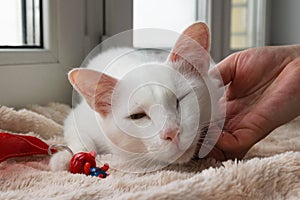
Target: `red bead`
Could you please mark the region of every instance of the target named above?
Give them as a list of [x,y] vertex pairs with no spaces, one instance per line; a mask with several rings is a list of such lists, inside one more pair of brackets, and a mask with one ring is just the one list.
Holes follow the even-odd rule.
[[85,162],[84,168],[84,172],[86,175],[90,175],[90,171],[91,165],[88,161],[86,164]]
[[109,169],[109,167],[108,163],[105,163],[100,169],[105,172]]
[[96,167],[96,163],[94,154],[92,153],[83,152],[79,152],[79,153],[73,155],[73,156],[70,162],[69,171],[72,173],[84,173],[85,175],[85,170],[84,168],[86,163],[89,163],[90,165],[90,167]]

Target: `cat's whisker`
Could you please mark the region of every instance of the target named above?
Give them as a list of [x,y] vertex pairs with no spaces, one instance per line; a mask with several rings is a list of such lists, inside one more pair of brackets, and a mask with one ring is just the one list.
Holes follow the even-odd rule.
[[149,159],[148,156],[142,155],[143,156],[137,155],[133,157],[130,157],[132,158],[125,160],[127,161],[123,161],[128,165],[131,166],[135,166],[142,167],[144,170],[145,163],[147,163]]
[[144,163],[147,162],[148,158],[144,157],[138,157],[138,158],[134,160],[134,163],[132,159],[130,163],[136,166],[140,166],[141,168],[141,165],[144,169]]
[[155,154],[149,158],[149,162],[145,167],[145,168],[147,171],[149,167],[150,168],[152,163],[156,160],[157,160],[158,154],[155,156]]
[[159,163],[156,162],[160,156],[162,152],[168,152],[168,149],[165,148],[171,144],[167,143],[164,143],[164,145],[159,146],[158,150],[156,147],[155,151],[153,151],[147,155],[147,159],[144,162],[145,166],[144,166],[146,170],[150,169],[154,167],[161,167],[156,165]]

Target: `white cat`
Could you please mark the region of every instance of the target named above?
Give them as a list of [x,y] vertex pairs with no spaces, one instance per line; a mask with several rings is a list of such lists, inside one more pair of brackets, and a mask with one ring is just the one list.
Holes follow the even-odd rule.
[[[211,94],[208,88],[213,87],[207,74],[210,64],[209,50],[210,42],[208,26],[200,22],[192,25],[185,30],[176,43],[166,61],[162,61],[161,57],[154,54],[128,48],[112,49],[98,55],[89,61],[87,68],[73,69],[69,74],[69,79],[71,83],[84,99],[73,110],[65,122],[64,136],[67,143],[74,153],[82,151],[95,151],[99,154],[111,153],[127,159],[135,157],[142,157],[144,162],[153,164],[170,163],[174,162],[181,163],[186,162],[198,154],[200,134],[212,119],[212,106]],[[59,152],[52,157],[50,164],[53,170],[65,169],[70,158],[67,152]]]

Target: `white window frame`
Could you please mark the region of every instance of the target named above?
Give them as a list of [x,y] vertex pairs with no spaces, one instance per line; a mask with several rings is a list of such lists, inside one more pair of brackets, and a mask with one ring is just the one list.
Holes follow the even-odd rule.
[[[199,0],[202,1],[207,1],[208,7],[211,11],[209,18],[209,22],[211,29],[212,37],[212,41],[211,54],[215,61],[219,61],[231,54],[235,52],[243,50],[244,49],[230,49],[230,32],[231,10],[231,0],[221,0],[223,1],[215,0]],[[262,21],[257,22],[256,33],[254,37],[255,43],[254,41],[254,46],[261,46],[269,44],[268,37],[269,27],[267,26],[269,19],[269,7],[270,3],[269,0],[261,1],[263,0],[255,0],[260,4],[259,7],[258,17],[256,17]]]
[[79,67],[84,59],[91,49],[99,43],[102,33],[102,0],[43,0],[43,16],[44,49],[0,49],[0,93],[1,91],[0,105],[5,105],[17,107],[22,107],[29,104],[45,104],[53,101],[71,104],[72,100],[72,88],[68,81],[67,76],[68,71],[75,67]]
[[[230,50],[230,11],[231,9],[230,0],[199,0],[197,1],[199,8],[204,8],[210,10],[210,13],[204,12],[198,12],[198,20],[203,21],[207,21],[211,31],[211,54],[215,61],[217,62],[221,60],[228,55],[242,49]],[[126,30],[132,29],[133,25],[133,15],[132,17],[133,0],[106,0],[107,4],[106,9],[106,25],[106,38],[113,35]],[[259,42],[255,45],[263,45],[268,44],[268,40],[267,35],[268,29],[267,24],[269,12],[268,11],[269,0],[266,1],[261,8],[267,12],[259,12],[262,20],[261,25],[259,30],[261,35],[264,35],[258,40]]]
[[[59,0],[43,0],[43,30],[44,48],[40,49],[31,49],[23,48],[17,49],[0,49],[0,65],[16,65],[31,64],[54,63],[59,63],[59,51],[58,47],[59,35],[63,31],[58,29],[59,23],[57,16],[63,12],[63,8],[59,8]],[[102,1],[96,0],[85,0],[80,3],[84,3],[86,13],[84,21],[85,22],[84,43],[85,48],[84,53],[87,54],[95,44],[99,42],[101,36],[102,26],[102,16],[100,15],[102,3]],[[79,41],[74,38],[74,43]],[[100,10],[92,10],[98,7]],[[74,1],[72,4],[76,4]],[[70,34],[69,37],[73,37]]]
[[58,63],[57,30],[57,0],[47,1],[43,0],[43,22],[44,28],[43,26],[44,48],[42,49],[8,49],[10,48],[0,50],[0,65],[18,65],[27,64],[50,63]]

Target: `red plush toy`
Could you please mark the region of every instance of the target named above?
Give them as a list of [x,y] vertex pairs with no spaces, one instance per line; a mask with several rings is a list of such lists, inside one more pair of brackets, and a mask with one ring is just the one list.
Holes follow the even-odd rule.
[[[37,138],[32,136],[13,134],[8,133],[4,132],[0,132],[0,162],[1,162],[9,158],[15,157],[19,157],[35,155],[41,154],[46,155],[48,155],[48,150],[49,146],[44,142]],[[52,148],[51,153],[55,153],[56,151],[57,150],[53,149]]]
[[[57,152],[57,151],[41,140],[35,137],[23,135],[6,133],[4,132],[0,132],[0,162],[1,162],[9,158],[16,157],[28,156],[37,155],[47,155],[52,154]],[[81,152],[74,155],[73,156],[70,162],[70,169],[69,169],[71,173],[82,173],[87,175],[96,176],[102,178],[106,178],[109,174],[105,173],[109,169],[109,165],[106,163],[101,167],[96,167],[96,163],[95,159],[97,154],[93,151],[88,153],[86,152]],[[56,144],[52,146],[57,146]],[[68,147],[67,149],[71,151]]]

